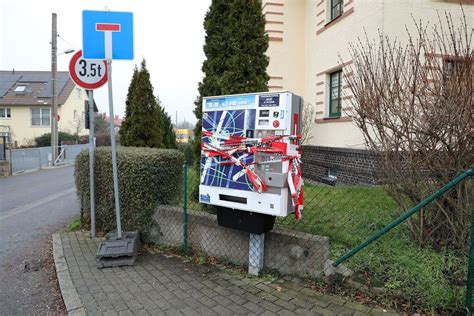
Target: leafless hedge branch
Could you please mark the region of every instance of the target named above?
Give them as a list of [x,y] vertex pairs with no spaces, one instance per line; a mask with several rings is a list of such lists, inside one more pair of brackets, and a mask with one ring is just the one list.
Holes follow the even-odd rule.
[[[376,41],[370,41],[367,36],[350,45],[349,49],[353,63],[345,69],[345,77],[352,95],[350,115],[363,133],[367,147],[380,155],[380,179],[402,207],[407,208],[419,202],[451,180],[456,175],[473,165],[474,160],[473,139],[473,83],[474,69],[473,64],[472,29],[467,23],[464,11],[460,22],[455,24],[450,13],[444,13],[433,26],[414,20],[415,32],[410,32],[407,28],[408,42],[404,43],[380,34]],[[429,243],[435,247],[454,246],[462,249],[468,242],[473,187],[472,182],[457,187],[436,202],[434,206],[427,208],[409,223],[413,236],[421,243]]]

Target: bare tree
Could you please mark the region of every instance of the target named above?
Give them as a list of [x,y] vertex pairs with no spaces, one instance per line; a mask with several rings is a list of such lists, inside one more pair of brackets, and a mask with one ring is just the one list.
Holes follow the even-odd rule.
[[84,119],[81,115],[77,115],[73,120],[69,121],[69,123],[73,130],[73,132],[78,141],[79,140],[79,136],[82,131],[85,127],[85,123]]
[[[350,89],[352,108],[350,114],[364,135],[367,147],[380,155],[380,179],[399,204],[405,209],[418,203],[430,194],[452,180],[455,175],[472,166],[474,161],[473,138],[473,81],[474,69],[473,65],[472,28],[468,26],[464,13],[460,23],[454,23],[450,14],[446,13],[432,26],[414,21],[416,32],[408,32],[408,40],[406,44],[382,35],[375,42],[366,38],[350,45],[350,52],[353,64],[345,70],[345,76]],[[463,248],[468,243],[470,210],[473,192],[472,185],[460,185],[446,194],[410,221],[410,227],[413,234],[420,243],[430,243],[437,248],[447,245]]]
[[301,144],[306,146],[313,137],[311,134],[311,127],[313,126],[315,117],[315,112],[314,108],[311,103],[310,103],[304,102],[306,103],[303,103],[302,115],[301,132]]

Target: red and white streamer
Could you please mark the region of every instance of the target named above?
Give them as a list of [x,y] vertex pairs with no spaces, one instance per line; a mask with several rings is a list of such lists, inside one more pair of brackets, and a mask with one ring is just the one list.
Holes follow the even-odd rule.
[[298,150],[294,152],[289,152],[287,143],[282,141],[288,139],[295,145],[302,136],[296,134],[294,135],[274,136],[259,138],[250,138],[239,136],[224,135],[214,134],[210,131],[202,130],[203,137],[211,137],[220,140],[220,145],[216,146],[203,142],[201,144],[202,151],[206,157],[210,158],[219,156],[225,159],[221,164],[232,164],[240,166],[255,190],[259,193],[263,193],[267,190],[267,186],[263,180],[240,159],[234,155],[238,154],[246,153],[255,155],[257,152],[274,153],[280,155],[280,159],[272,162],[289,161],[288,183],[293,207],[294,205],[295,217],[298,221],[301,218],[304,204],[303,183],[301,165],[301,151],[297,145]]

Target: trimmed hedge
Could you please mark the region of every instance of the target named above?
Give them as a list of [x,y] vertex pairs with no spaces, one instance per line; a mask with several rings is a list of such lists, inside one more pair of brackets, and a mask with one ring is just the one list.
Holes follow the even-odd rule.
[[[152,218],[154,211],[159,204],[174,204],[179,201],[182,184],[182,166],[185,156],[177,150],[157,149],[152,148],[118,147],[117,152],[122,229],[128,231],[137,230],[146,235],[155,224]],[[111,147],[102,147],[95,150],[96,211],[96,224],[97,230],[108,232],[116,229],[111,151]],[[84,150],[76,157],[74,174],[78,196],[84,216],[84,223],[90,224],[89,179],[89,155],[88,150]]]
[[[35,138],[36,147],[44,147],[51,146],[51,133],[46,133],[42,135]],[[74,142],[78,140],[78,137],[74,135],[64,132],[58,132],[58,146],[61,145],[61,142],[74,141]]]

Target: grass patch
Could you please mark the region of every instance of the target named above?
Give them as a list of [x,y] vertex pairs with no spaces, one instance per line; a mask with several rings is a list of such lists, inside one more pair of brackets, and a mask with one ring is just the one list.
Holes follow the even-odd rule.
[[[402,302],[408,310],[441,311],[459,311],[463,309],[464,286],[460,285],[465,280],[467,267],[467,258],[458,256],[447,250],[441,253],[425,247],[420,247],[411,239],[407,223],[403,223],[380,239],[357,254],[344,264],[355,272],[354,280],[381,290],[377,298],[380,302],[397,306]],[[334,260],[369,237],[399,216],[402,212],[394,200],[380,187],[366,187],[348,186],[334,187],[305,185],[305,208],[302,220],[297,223],[291,216],[277,220],[276,226],[330,237],[330,257]]]
[[[463,309],[467,266],[467,258],[448,250],[438,252],[432,249],[420,246],[411,238],[408,223],[403,223],[344,263],[348,267],[355,272],[354,280],[376,290],[370,293],[371,297],[380,303],[391,305],[406,311],[436,312],[449,313],[458,312]],[[334,260],[356,246],[399,216],[403,211],[382,187],[340,186],[333,187],[305,184],[305,207],[302,219],[297,222],[292,215],[285,218],[277,218],[275,226],[282,228],[326,236],[330,238],[330,258]],[[199,176],[193,168],[188,169],[188,204],[191,210],[204,210],[192,195],[199,183]]]
[[80,229],[81,227],[81,222],[80,217],[76,217],[70,222],[66,228],[65,232],[72,232]]

